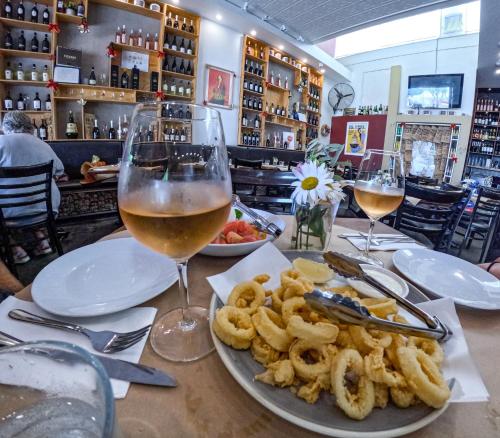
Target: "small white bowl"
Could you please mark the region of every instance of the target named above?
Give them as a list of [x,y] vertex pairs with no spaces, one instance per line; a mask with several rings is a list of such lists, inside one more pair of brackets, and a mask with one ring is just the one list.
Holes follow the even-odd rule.
[[[362,264],[361,266],[364,272],[384,285],[402,297],[407,297],[409,290],[407,283],[395,273],[384,268],[378,266],[367,264]],[[348,284],[355,289],[361,294],[368,297],[377,298],[385,298],[387,297],[378,291],[378,290],[364,282],[359,280],[347,279]]]
[[[274,240],[274,237],[267,235],[265,239],[253,242],[234,244],[209,244],[198,253],[205,255],[217,257],[225,257],[240,256],[249,254],[266,243]],[[285,222],[276,215],[259,209],[251,209],[271,222],[275,223],[281,230],[283,232],[286,226]],[[241,219],[251,222],[250,218],[244,214]],[[232,221],[232,218],[228,219]]]

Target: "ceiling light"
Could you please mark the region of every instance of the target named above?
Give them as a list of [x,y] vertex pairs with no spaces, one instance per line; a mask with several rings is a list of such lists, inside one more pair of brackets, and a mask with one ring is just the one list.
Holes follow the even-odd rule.
[[173,0],[171,1],[175,4],[179,4],[179,0]]
[[216,13],[216,19],[219,21],[221,21],[223,17],[222,16],[222,15],[218,13],[217,15]]
[[497,68],[495,71],[496,76],[497,75],[500,75],[500,68]]
[[282,44],[277,47],[281,50],[284,50],[284,46]]
[[257,33],[256,30],[252,29],[250,33],[252,36],[256,36]]
[[326,70],[323,68],[321,68],[320,71],[323,75],[324,74]]
[[303,58],[303,62],[306,63],[308,62],[308,59],[307,58]]

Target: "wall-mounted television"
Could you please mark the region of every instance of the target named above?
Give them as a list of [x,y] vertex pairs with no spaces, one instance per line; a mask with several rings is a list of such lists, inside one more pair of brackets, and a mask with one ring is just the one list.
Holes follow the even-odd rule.
[[411,108],[438,109],[452,109],[461,107],[463,86],[464,74],[438,74],[434,75],[427,75],[409,76],[408,83],[408,92],[407,105]]

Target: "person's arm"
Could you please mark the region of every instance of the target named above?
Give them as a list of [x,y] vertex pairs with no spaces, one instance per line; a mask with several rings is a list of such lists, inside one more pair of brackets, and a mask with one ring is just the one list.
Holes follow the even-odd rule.
[[487,271],[497,278],[500,279],[500,257],[498,257],[495,261],[487,263],[480,264],[479,266]]

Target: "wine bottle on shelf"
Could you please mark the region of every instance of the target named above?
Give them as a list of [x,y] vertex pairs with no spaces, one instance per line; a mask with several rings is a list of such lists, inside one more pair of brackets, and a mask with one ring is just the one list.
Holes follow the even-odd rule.
[[73,114],[72,110],[70,110],[68,116],[68,120],[66,124],[66,127],[65,134],[68,139],[76,139],[78,136],[78,128],[76,123],[75,123]]
[[185,117],[186,119],[190,119],[192,118],[192,114],[188,106],[187,105],[185,113]]
[[7,31],[5,35],[4,42],[4,48],[9,49],[13,49],[13,39],[10,31]]
[[178,142],[179,140],[180,142],[180,134],[178,129],[176,127],[174,135],[174,141]]
[[173,35],[172,38],[171,46],[171,50],[177,51],[177,40],[175,35]]
[[117,31],[115,33],[115,43],[120,44],[121,42],[121,29],[119,25],[117,28]]
[[182,53],[186,53],[186,50],[184,42],[184,38],[182,38],[181,43],[179,49],[180,52]]
[[23,111],[27,108],[25,108],[25,102],[22,93],[19,93],[19,96],[17,102],[17,110],[22,111]]
[[158,33],[155,33],[153,45],[153,50],[158,51],[159,49],[159,40]]
[[66,12],[65,11],[65,9],[64,0],[57,0],[57,12],[62,13]]
[[190,33],[194,33],[195,29],[194,31],[194,26],[192,18],[190,21],[190,25],[188,30]]
[[184,16],[183,21],[183,23],[181,29],[183,31],[187,31],[187,28],[186,19]]
[[12,80],[13,78],[13,71],[12,71],[10,62],[7,62],[6,65],[6,67],[4,71],[4,78],[7,80]]
[[42,141],[46,141],[48,138],[48,128],[46,124],[45,119],[42,119],[41,126],[40,124],[39,131],[39,136]]
[[33,135],[38,138],[39,138],[39,129],[36,124],[36,120],[34,118],[33,120]]
[[31,12],[31,22],[34,23],[38,23],[39,14],[38,10],[38,6],[37,2],[34,2]]
[[180,141],[182,142],[186,142],[187,139],[186,132],[185,128],[182,127],[180,131]]
[[31,41],[31,51],[34,52],[38,52],[39,50],[39,41],[37,37],[37,33],[35,32],[34,31],[33,37]]
[[175,56],[173,62],[171,66],[171,71],[174,72],[178,72],[178,68],[177,66],[176,59]]
[[126,71],[124,71],[121,76],[120,83],[121,88],[124,88],[128,89],[129,87],[129,76]]
[[77,7],[77,16],[80,17],[85,17],[85,8],[84,4],[82,0],[80,0],[80,2]]
[[169,41],[168,37],[168,33],[165,33],[165,35],[163,45],[163,49],[166,50],[170,49]]
[[10,95],[10,91],[8,90],[7,89],[7,93],[4,99],[4,109],[8,111],[12,110],[13,108],[13,101]]
[[180,96],[184,96],[184,85],[182,80],[181,80],[178,87],[177,94]]
[[136,65],[135,64],[132,70],[132,89],[139,89],[140,76],[140,72]]
[[188,44],[186,52],[187,54],[192,55],[193,53],[192,41],[190,40],[188,40]]
[[171,95],[175,95],[177,94],[177,90],[176,83],[174,79],[173,78],[170,86],[170,93]]
[[39,79],[37,68],[35,64],[33,64],[32,67],[31,76],[31,80],[34,81],[38,81]]
[[164,105],[162,105],[161,110],[161,116],[162,118],[166,118],[167,117],[167,113],[166,106]]
[[256,113],[254,120],[254,128],[259,129],[260,127],[260,119],[258,115]]
[[178,15],[175,15],[175,19],[173,24],[173,28],[176,29],[180,28],[179,27]]
[[92,66],[88,81],[89,85],[96,85],[97,83],[97,78],[96,78],[94,66]]
[[148,33],[146,34],[145,45],[145,49],[150,50],[151,50],[152,47],[150,34]]
[[126,26],[124,25],[122,25],[121,36],[121,44],[126,44],[127,42],[127,37]]
[[128,132],[128,126],[127,117],[126,113],[123,117],[122,130],[123,136],[126,137]]
[[48,35],[46,33],[44,39],[42,42],[42,52],[45,53],[50,53],[50,43],[48,39]]
[[10,0],[6,0],[5,4],[4,5],[3,14],[5,18],[7,18],[12,19],[13,15],[13,11],[12,4]]
[[46,25],[48,25],[50,22],[50,11],[47,6],[45,8],[42,13],[42,23]]
[[92,139],[100,139],[100,130],[98,124],[98,120],[96,119],[94,119],[94,126],[92,132]]
[[191,83],[189,82],[188,82],[185,89],[185,95],[190,98],[192,93]]
[[20,35],[17,42],[17,50],[21,50],[24,51],[26,48],[26,41],[23,30],[21,30]]
[[23,21],[24,21],[25,17],[25,9],[23,4],[23,0],[20,0],[20,3],[18,4],[17,11],[17,19]]
[[144,47],[144,41],[142,33],[142,29],[139,29],[137,36],[136,44],[140,47]]
[[192,76],[193,74],[191,63],[192,62],[188,61],[188,65],[186,69],[186,74]]
[[24,73],[23,67],[22,63],[18,63],[18,67],[16,73],[16,79],[20,81],[24,81],[25,78]]
[[47,97],[45,101],[45,109],[46,111],[50,111],[52,110],[51,99],[50,94],[47,94]]
[[167,18],[166,25],[170,27],[172,26],[172,14],[170,11],[169,14]]
[[269,133],[267,136],[265,147],[266,145],[266,148],[269,148],[271,146],[270,135]]
[[181,62],[179,69],[179,73],[184,74],[186,74],[186,69],[184,63],[184,59],[182,59]]
[[40,111],[42,110],[42,106],[41,101],[39,97],[39,93],[37,92],[35,93],[35,97],[33,100],[33,109],[36,111]]
[[119,116],[118,121],[118,127],[116,132],[117,134],[117,138],[118,140],[122,140],[123,138],[123,134],[121,120],[121,116]]
[[154,92],[158,91],[158,86],[159,76],[158,72],[151,72],[150,91]]
[[132,28],[129,35],[128,40],[128,45],[133,46],[135,45],[135,37],[133,28]]
[[162,70],[167,71],[169,71],[169,69],[168,56],[165,56],[162,64]]
[[116,139],[116,131],[114,127],[113,126],[113,120],[110,120],[110,126],[108,132],[108,139]]
[[154,133],[152,124],[150,124],[148,128],[148,130],[146,134],[146,141],[151,142],[155,141],[154,140]]

